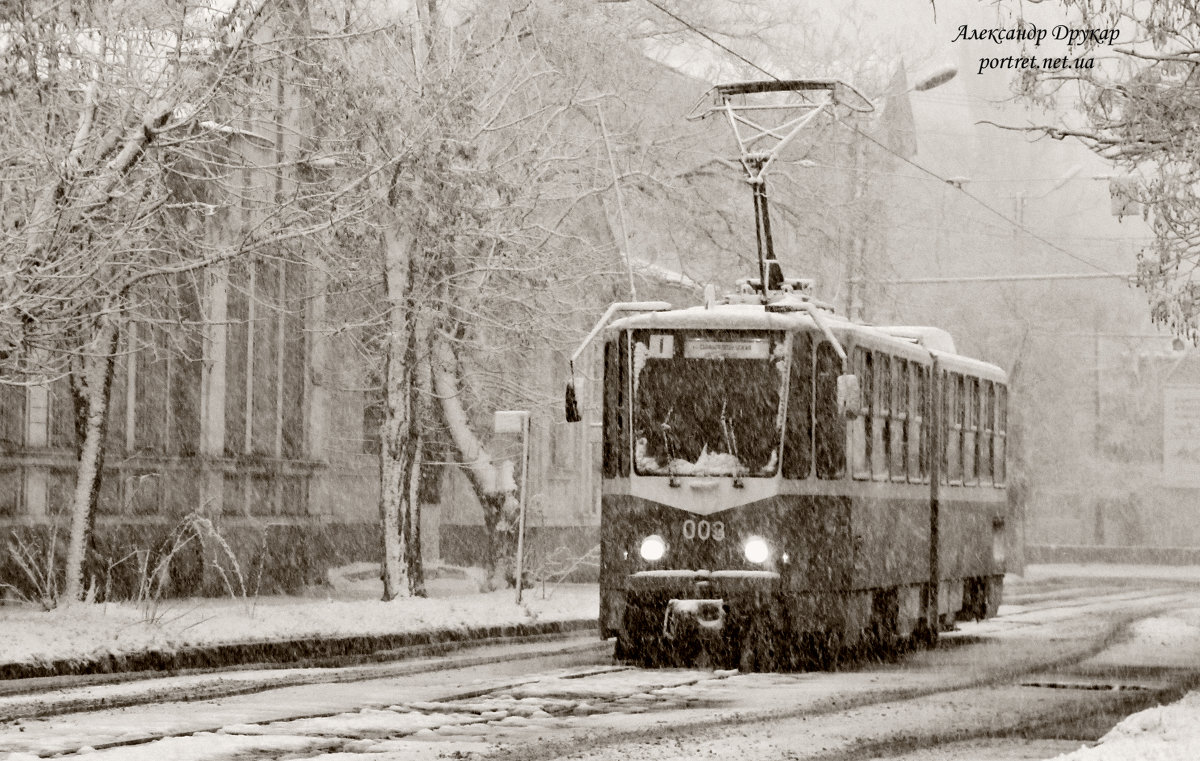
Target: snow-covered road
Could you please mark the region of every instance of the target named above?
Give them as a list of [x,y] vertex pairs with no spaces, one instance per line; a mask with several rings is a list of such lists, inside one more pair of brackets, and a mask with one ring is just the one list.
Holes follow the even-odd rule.
[[1127,714],[1182,695],[1200,673],[1200,594],[1185,586],[1155,581],[1113,583],[1088,580],[1068,585],[1032,585],[1009,599],[998,618],[945,635],[937,651],[911,653],[891,663],[858,663],[830,673],[752,674],[690,670],[651,671],[614,667],[597,652],[515,661],[355,681],[293,686],[219,699],[146,705],[20,720],[0,726],[0,749],[39,756],[89,749],[88,759],[219,761],[236,759],[409,760],[476,757],[525,761],[560,758],[590,759],[801,758],[840,759],[889,756],[917,759],[1047,758],[1076,749],[1100,735]]

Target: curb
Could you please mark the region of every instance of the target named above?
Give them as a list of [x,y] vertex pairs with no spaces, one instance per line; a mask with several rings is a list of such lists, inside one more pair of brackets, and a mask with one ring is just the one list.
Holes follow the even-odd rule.
[[499,640],[553,636],[598,629],[598,619],[571,620],[419,631],[389,634],[301,638],[188,647],[170,651],[158,650],[119,654],[109,654],[87,659],[63,659],[45,662],[0,664],[0,680],[8,680],[146,672],[176,672],[188,670],[213,670],[256,667],[311,667],[343,665],[371,660],[402,660],[414,654],[426,654],[430,651],[445,652]]
[[1028,545],[1025,550],[1027,564],[1117,564],[1174,566],[1187,565],[1200,565],[1200,548],[1180,547],[1108,546],[1077,545]]

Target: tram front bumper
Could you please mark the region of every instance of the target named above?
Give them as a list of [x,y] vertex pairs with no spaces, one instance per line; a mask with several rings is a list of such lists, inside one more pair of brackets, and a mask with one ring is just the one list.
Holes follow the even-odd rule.
[[774,571],[760,570],[654,570],[640,571],[625,577],[625,590],[633,594],[644,593],[677,592],[694,588],[697,592],[718,590],[738,594],[748,592],[773,592],[779,585],[779,574]]
[[613,620],[606,622],[605,632],[624,631],[635,636],[661,636],[664,642],[707,643],[706,648],[713,652],[719,651],[726,637],[735,638],[755,619],[774,620],[778,618],[780,575],[773,571],[747,570],[708,571],[704,570],[639,571],[626,577],[623,591],[617,594],[607,609]]
[[659,596],[666,595],[683,599],[735,598],[749,595],[774,594],[779,586],[780,575],[773,571],[747,570],[664,570],[660,571],[640,571],[626,577],[626,593],[632,596]]
[[664,629],[671,630],[673,620],[686,619],[709,631],[719,631],[725,627],[726,614],[732,611],[738,616],[752,616],[775,603],[779,587],[779,574],[772,571],[742,570],[709,571],[705,570],[669,570],[665,571],[643,571],[632,574],[626,579],[625,601],[665,610]]

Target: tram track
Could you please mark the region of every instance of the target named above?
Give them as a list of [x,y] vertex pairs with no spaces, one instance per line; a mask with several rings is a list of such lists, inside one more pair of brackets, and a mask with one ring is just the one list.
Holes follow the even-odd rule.
[[[570,726],[538,740],[498,746],[484,755],[497,761],[544,761],[567,757],[590,758],[592,754],[675,743],[684,749],[730,737],[766,735],[781,726],[809,726],[815,738],[856,722],[863,730],[850,741],[831,742],[824,751],[799,755],[830,761],[849,761],[976,739],[1045,733],[1053,722],[1012,721],[1002,724],[956,725],[947,705],[986,705],[990,695],[1055,693],[1057,702],[1073,706],[1073,719],[1083,723],[1178,696],[1196,684],[1197,673],[1123,673],[1124,684],[1141,679],[1140,689],[1103,689],[1105,676],[1079,666],[1127,637],[1133,624],[1184,607],[1196,607],[1196,598],[1158,586],[1140,592],[1134,605],[1126,592],[1095,596],[1067,607],[1074,614],[1068,623],[1052,615],[1041,622],[992,619],[977,628],[1010,624],[1008,639],[968,629],[945,636],[937,650],[914,652],[888,663],[857,662],[840,671],[782,675],[723,672],[646,671],[604,664],[612,643],[578,641],[560,649],[596,661],[552,674],[537,659],[547,654],[523,654],[528,670],[509,660],[515,675],[438,691],[431,682],[423,699],[398,706],[365,697],[356,703],[357,710],[427,714],[429,727],[438,725],[438,715],[454,715],[459,733],[496,731],[496,700],[507,700],[509,715],[521,716],[511,694],[540,695],[539,684],[549,679],[586,685],[622,675],[644,682],[633,694],[616,694],[609,702],[595,701],[581,714],[582,703],[567,704],[551,692],[519,701],[522,711],[571,719]],[[301,732],[302,722],[348,715],[346,706],[336,711],[278,712],[268,718],[232,727],[226,722],[196,723],[177,731],[137,731],[112,740],[81,739],[54,744],[52,755],[183,739],[209,733],[238,734]],[[759,690],[768,685],[796,698],[785,706],[722,706],[720,692]],[[883,733],[873,731],[881,722],[861,719],[863,715],[945,716],[945,723],[920,731]],[[380,668],[347,670],[307,685],[364,682],[382,677]],[[368,740],[349,731],[319,740],[322,753],[355,748]],[[672,704],[660,696],[690,685],[716,696],[693,705]],[[418,678],[420,663],[388,664],[387,676]],[[111,701],[83,707],[60,703],[48,716],[74,711],[96,711],[117,705]],[[469,669],[481,661],[461,659],[441,666],[448,676]],[[1052,642],[1031,657],[1011,634],[1037,642]],[[640,726],[627,726],[631,704],[646,713]],[[1041,612],[1051,615],[1065,606],[1048,606]],[[195,691],[184,700],[208,699]],[[1086,700],[1064,699],[1087,692]],[[982,657],[984,666],[968,667]]]
[[[865,727],[861,737],[839,748],[817,753],[794,753],[787,758],[812,758],[821,761],[846,761],[891,756],[950,743],[985,738],[1004,738],[1024,731],[1039,732],[1061,723],[1061,716],[1040,723],[952,728],[939,727],[923,733],[888,733],[882,737],[871,737],[872,723],[852,714],[875,708],[882,713],[907,711],[920,715],[930,714],[928,704],[940,701],[962,704],[970,694],[981,696],[986,703],[995,689],[1023,689],[1022,681],[1042,674],[1066,672],[1096,656],[1124,638],[1136,622],[1163,614],[1186,597],[1173,597],[1111,619],[1104,635],[1052,658],[999,667],[983,675],[927,687],[882,689],[859,695],[834,694],[796,707],[750,713],[735,713],[715,719],[706,718],[626,732],[612,732],[544,742],[533,748],[525,746],[500,750],[485,757],[491,761],[547,761],[570,758],[590,758],[597,749],[674,745],[686,749],[709,738],[753,736],[759,727],[765,733],[788,722],[819,724],[843,717]],[[1076,719],[1117,712],[1121,716],[1161,701],[1176,699],[1200,683],[1200,669],[1164,685],[1138,690],[1094,689],[1092,707],[1077,714]],[[837,679],[838,673],[815,675]],[[658,758],[648,753],[645,758]]]
[[247,695],[288,687],[356,682],[458,669],[504,661],[509,662],[573,653],[603,655],[611,653],[611,644],[597,640],[593,632],[500,640],[443,656],[354,666],[260,670],[240,669],[212,669],[177,675],[151,673],[98,675],[94,677],[56,677],[31,680],[34,684],[0,684],[0,718],[0,722],[173,701],[189,702]]

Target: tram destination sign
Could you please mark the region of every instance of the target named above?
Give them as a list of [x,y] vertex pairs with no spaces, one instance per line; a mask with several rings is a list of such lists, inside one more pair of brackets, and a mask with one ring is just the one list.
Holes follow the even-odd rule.
[[1200,385],[1175,385],[1164,387],[1163,452],[1163,477],[1166,484],[1171,486],[1200,487]]
[[687,338],[684,344],[684,357],[691,359],[767,359],[770,355],[770,342],[764,338],[732,340],[719,340],[703,338]]

